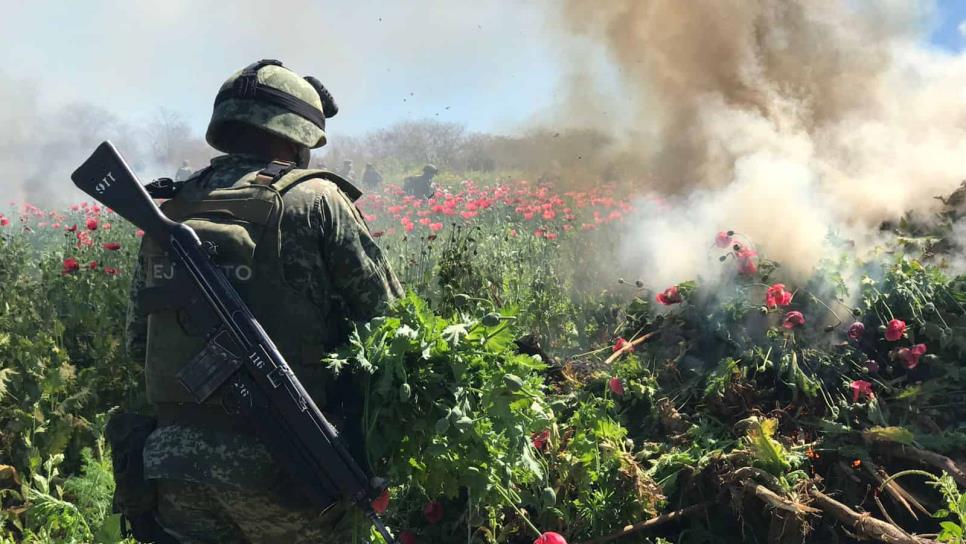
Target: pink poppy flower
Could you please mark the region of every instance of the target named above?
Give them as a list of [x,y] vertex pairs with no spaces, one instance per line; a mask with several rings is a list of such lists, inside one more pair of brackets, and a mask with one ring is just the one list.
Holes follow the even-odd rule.
[[860,396],[864,396],[866,399],[871,400],[875,398],[872,388],[872,383],[865,380],[853,380],[850,385],[853,395],[853,402],[859,402]]
[[785,316],[783,320],[783,327],[790,330],[805,324],[805,317],[801,312],[797,311],[789,311]]
[[889,341],[897,341],[903,337],[906,331],[907,327],[904,321],[896,319],[893,319],[888,322],[885,334],[885,338]]
[[663,305],[673,305],[682,302],[682,297],[677,286],[673,286],[656,295],[656,300]]

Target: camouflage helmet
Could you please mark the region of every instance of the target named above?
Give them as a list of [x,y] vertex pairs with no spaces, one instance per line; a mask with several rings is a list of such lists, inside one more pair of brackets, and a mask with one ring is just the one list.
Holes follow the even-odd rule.
[[423,173],[426,174],[430,174],[435,175],[438,171],[437,167],[432,164],[426,164],[423,168]]
[[206,139],[213,148],[226,152],[225,123],[237,122],[263,130],[292,142],[311,148],[317,148],[326,144],[325,119],[333,116],[339,111],[332,96],[319,81],[312,77],[302,78],[276,60],[263,60],[252,64],[232,75],[221,87],[215,100],[212,116],[207,130]]

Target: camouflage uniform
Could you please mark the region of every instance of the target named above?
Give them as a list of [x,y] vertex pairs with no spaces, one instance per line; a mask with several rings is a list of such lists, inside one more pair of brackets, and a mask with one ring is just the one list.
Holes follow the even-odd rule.
[[344,161],[342,166],[337,173],[342,177],[350,181],[355,181],[355,171],[351,160]]
[[[145,478],[158,480],[158,521],[165,530],[184,543],[222,542],[348,542],[354,516],[351,504],[338,503],[323,513],[304,499],[271,456],[266,446],[246,428],[219,428],[200,423],[166,423],[162,420],[144,446]],[[252,310],[270,335],[295,323],[319,323],[324,330],[312,331],[325,351],[344,343],[351,321],[365,321],[379,314],[393,298],[403,294],[399,283],[373,239],[359,211],[337,184],[327,179],[311,179],[298,183],[282,194],[283,211],[278,223],[281,234],[279,259],[287,284],[303,295],[309,306],[315,309],[311,322],[306,315],[285,314],[287,307],[275,309],[283,314],[264,315],[253,305]],[[210,167],[189,179],[174,200],[204,197],[210,191],[251,183],[252,174],[263,169],[269,161],[252,155],[230,154],[212,159]],[[134,274],[127,323],[127,349],[133,358],[151,361],[149,323],[137,296],[151,282],[143,250]],[[292,356],[279,346],[321,410],[327,412],[326,393],[338,384],[316,357],[317,368],[307,368],[311,376],[302,375]],[[149,400],[161,406],[153,373],[145,372]],[[324,135],[310,133],[308,138],[324,142]],[[338,387],[345,388],[346,381],[339,380]]]
[[423,170],[422,174],[418,176],[412,176],[405,178],[403,185],[403,189],[406,194],[419,198],[424,199],[432,198],[435,193],[435,188],[432,180],[438,171],[434,165],[426,165]]
[[367,163],[364,170],[361,180],[362,184],[371,189],[375,189],[383,182],[383,177],[375,168],[372,164]]
[[193,172],[188,161],[183,161],[181,168],[176,172],[175,179],[177,181],[185,181],[191,176]]

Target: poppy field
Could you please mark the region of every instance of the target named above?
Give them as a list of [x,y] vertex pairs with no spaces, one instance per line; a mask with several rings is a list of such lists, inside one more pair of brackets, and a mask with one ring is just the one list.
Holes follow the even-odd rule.
[[[369,464],[393,484],[375,504],[401,543],[637,543],[964,542],[966,514],[966,281],[949,268],[951,211],[926,228],[905,224],[894,227],[883,246],[861,253],[848,241],[829,236],[827,257],[806,277],[786,271],[749,237],[724,225],[707,235],[707,265],[700,276],[673,285],[649,286],[646,269],[621,278],[615,272],[629,224],[663,202],[615,186],[568,192],[536,183],[462,181],[423,201],[404,196],[393,186],[356,203],[408,292],[385,316],[357,325],[347,344],[318,362],[334,374],[349,372],[363,384]],[[108,412],[116,406],[146,409],[140,365],[125,355],[124,325],[131,271],[142,234],[107,209],[84,202],[60,211],[16,204],[0,220],[0,542],[116,542],[121,538],[117,518],[111,514],[111,466],[102,434]],[[359,530],[360,543],[377,537]]]

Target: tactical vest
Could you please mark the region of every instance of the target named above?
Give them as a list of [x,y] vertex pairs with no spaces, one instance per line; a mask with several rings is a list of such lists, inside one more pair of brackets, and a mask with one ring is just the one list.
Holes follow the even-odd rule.
[[[161,206],[166,215],[193,228],[216,265],[221,267],[320,408],[324,409],[327,399],[336,394],[335,386],[320,361],[326,350],[345,339],[325,337],[333,327],[325,321],[334,309],[322,306],[286,279],[281,251],[283,234],[281,224],[285,211],[284,194],[305,180],[322,178],[334,182],[354,200],[360,195],[357,189],[329,171],[294,170],[286,163],[273,163],[263,171],[248,174],[232,187],[216,189],[197,196],[182,190]],[[177,378],[178,371],[204,347],[217,322],[205,302],[195,294],[186,271],[180,269],[156,242],[146,237],[140,249],[146,283],[139,295],[141,308],[148,316],[145,376],[148,399],[152,404],[193,402]],[[217,405],[223,401],[217,392],[205,403]],[[320,265],[317,274],[325,274],[325,267]],[[319,244],[317,235],[310,243]]]

